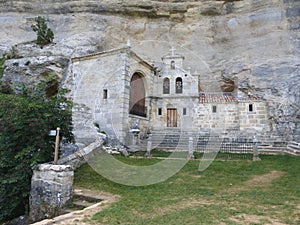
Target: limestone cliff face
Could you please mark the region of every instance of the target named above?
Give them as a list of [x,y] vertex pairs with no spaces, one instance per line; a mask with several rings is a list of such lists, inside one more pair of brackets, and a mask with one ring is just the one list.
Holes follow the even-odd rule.
[[[174,0],[113,0],[93,1],[17,0],[2,0],[0,7],[0,22],[1,26],[0,37],[0,48],[2,52],[9,51],[12,45],[18,44],[17,48],[18,54],[24,57],[47,56],[62,56],[66,58],[95,51],[110,49],[124,46],[129,38],[131,40],[132,48],[146,59],[153,61],[160,61],[160,57],[168,52],[173,45],[179,53],[185,55],[185,68],[191,67],[191,72],[199,75],[201,88],[205,91],[220,91],[223,83],[219,80],[235,80],[240,90],[249,95],[257,96],[266,99],[269,105],[270,121],[277,132],[290,138],[300,139],[300,36],[300,2],[296,0],[242,0],[238,1],[196,0],[192,1]],[[35,34],[30,27],[37,15],[45,16],[55,35],[55,45],[49,46],[41,50],[32,44],[20,45],[19,43],[35,40]],[[18,67],[14,69],[7,69],[6,76],[12,71],[17,74]],[[24,67],[19,74],[26,73]],[[24,63],[28,61],[23,59]]]

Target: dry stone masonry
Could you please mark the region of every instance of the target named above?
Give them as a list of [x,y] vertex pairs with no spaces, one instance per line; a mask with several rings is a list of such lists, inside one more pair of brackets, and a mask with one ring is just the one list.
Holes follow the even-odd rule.
[[63,206],[65,206],[72,197],[74,172],[72,166],[66,165],[40,164],[34,171],[31,183],[30,204],[30,213],[29,218],[30,222],[35,222],[44,219],[48,218],[52,218],[58,215]]

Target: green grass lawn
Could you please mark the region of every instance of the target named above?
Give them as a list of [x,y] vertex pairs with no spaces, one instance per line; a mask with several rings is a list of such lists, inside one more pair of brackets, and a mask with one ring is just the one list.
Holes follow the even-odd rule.
[[[203,172],[198,172],[199,160],[189,161],[181,171],[164,182],[148,186],[136,187],[121,185],[110,181],[97,174],[87,163],[75,172],[75,187],[93,189],[112,193],[121,196],[120,200],[85,221],[94,224],[201,224],[300,224],[300,157],[281,156],[259,156],[263,161],[253,162],[249,160],[216,160]],[[126,158],[118,156],[117,159],[127,163],[142,166],[157,163],[159,159]]]

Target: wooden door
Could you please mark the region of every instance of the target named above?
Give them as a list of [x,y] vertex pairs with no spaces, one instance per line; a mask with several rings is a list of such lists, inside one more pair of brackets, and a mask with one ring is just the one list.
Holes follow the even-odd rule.
[[132,76],[130,84],[130,92],[129,109],[129,113],[131,114],[140,116],[145,117],[147,116],[147,109],[145,105],[145,89],[143,80],[142,76],[138,73],[136,73]]
[[167,109],[167,127],[177,127],[177,109]]

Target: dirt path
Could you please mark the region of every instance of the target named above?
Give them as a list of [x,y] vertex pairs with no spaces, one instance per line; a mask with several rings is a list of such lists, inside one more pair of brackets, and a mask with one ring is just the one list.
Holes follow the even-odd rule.
[[81,189],[75,189],[73,194],[79,194],[84,196],[91,197],[98,199],[102,202],[100,202],[92,205],[81,210],[72,211],[72,212],[56,217],[52,219],[46,219],[42,221],[32,224],[33,225],[49,225],[53,224],[58,225],[90,225],[91,223],[83,221],[85,220],[83,219],[88,219],[98,212],[108,207],[114,202],[118,201],[120,198],[120,196],[109,194],[111,193],[99,192],[93,190]]
[[230,192],[234,192],[250,189],[261,187],[265,187],[271,185],[273,181],[281,177],[285,173],[282,171],[275,171],[275,170],[268,173],[260,175],[256,175],[254,176],[250,179],[236,186],[232,186],[229,190]]

